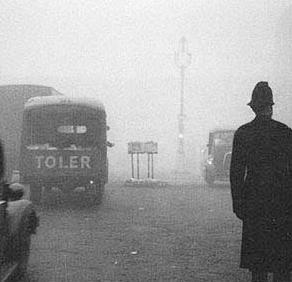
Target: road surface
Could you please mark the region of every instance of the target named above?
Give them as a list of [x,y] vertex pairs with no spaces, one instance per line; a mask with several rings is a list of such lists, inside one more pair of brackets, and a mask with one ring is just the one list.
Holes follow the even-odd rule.
[[40,218],[40,226],[37,233],[32,240],[32,246],[27,277],[22,281],[62,281],[66,282],[93,281],[199,281],[229,282],[249,280],[249,273],[238,268],[241,233],[241,222],[235,218],[231,210],[230,188],[226,185],[221,184],[211,188],[205,185],[171,186],[155,188],[131,187],[126,187],[116,184],[109,184],[106,188],[105,196],[101,205],[94,207],[82,203],[82,197],[78,197],[66,203],[49,200],[55,204],[43,207],[38,207]]

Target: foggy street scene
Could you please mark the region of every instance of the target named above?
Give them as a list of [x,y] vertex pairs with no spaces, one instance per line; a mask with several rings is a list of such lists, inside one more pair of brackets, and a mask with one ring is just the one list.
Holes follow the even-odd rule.
[[292,138],[291,94],[292,84],[292,0],[273,1],[207,0],[127,0],[107,1],[80,0],[0,1],[0,62],[0,281],[124,281],[161,281],[284,282],[291,281],[292,261]]

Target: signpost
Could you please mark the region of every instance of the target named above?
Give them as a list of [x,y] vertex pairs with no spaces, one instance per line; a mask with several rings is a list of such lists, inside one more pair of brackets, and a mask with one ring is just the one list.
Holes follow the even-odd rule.
[[153,155],[158,153],[158,143],[156,142],[151,141],[145,142],[139,142],[135,141],[137,142],[129,142],[128,145],[128,154],[131,154],[131,160],[132,178],[135,178],[134,159],[134,155],[136,155],[137,165],[137,179],[141,178],[140,177],[140,173],[139,168],[140,164],[139,155],[142,154],[147,154],[148,166],[148,171],[147,175],[149,179],[150,177],[150,166],[151,168],[151,178],[154,179],[154,166]]

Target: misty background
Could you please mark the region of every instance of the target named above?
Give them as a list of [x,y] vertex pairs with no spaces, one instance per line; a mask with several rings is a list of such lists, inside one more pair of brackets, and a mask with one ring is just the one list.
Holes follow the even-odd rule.
[[[177,116],[179,112],[180,84],[180,73],[174,62],[174,52],[178,50],[180,37],[185,36],[188,42],[189,51],[192,55],[192,64],[187,68],[185,83],[185,146],[187,167],[195,179],[199,174],[200,150],[205,147],[209,130],[216,128],[234,128],[254,118],[250,108],[246,105],[249,101],[253,87],[259,80],[267,80],[273,89],[275,102],[274,117],[292,127],[291,111],[292,67],[292,1],[284,0],[280,1],[264,0],[255,1],[225,0],[148,0],[84,1],[80,0],[22,1],[0,1],[0,84],[39,84],[53,87],[60,92],[70,96],[95,96],[104,103],[107,113],[110,130],[107,138],[116,145],[109,149],[110,180],[129,178],[131,174],[130,158],[127,152],[127,141],[158,141],[159,154],[155,158],[155,177],[164,179],[169,178],[175,166],[178,129]],[[141,177],[146,176],[147,172],[146,168],[142,168]],[[141,158],[146,167],[146,156]]]

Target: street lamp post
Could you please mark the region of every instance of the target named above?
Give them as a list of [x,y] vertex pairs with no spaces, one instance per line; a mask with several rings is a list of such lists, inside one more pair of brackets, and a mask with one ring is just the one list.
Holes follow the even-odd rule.
[[184,91],[185,73],[186,69],[191,63],[191,55],[188,51],[187,45],[187,41],[185,37],[182,37],[179,42],[179,50],[175,54],[175,65],[179,68],[180,72],[181,81],[180,98],[180,111],[178,117],[178,144],[177,151],[176,170],[176,174],[185,174],[185,162],[184,139],[184,121],[185,117],[184,110]]

